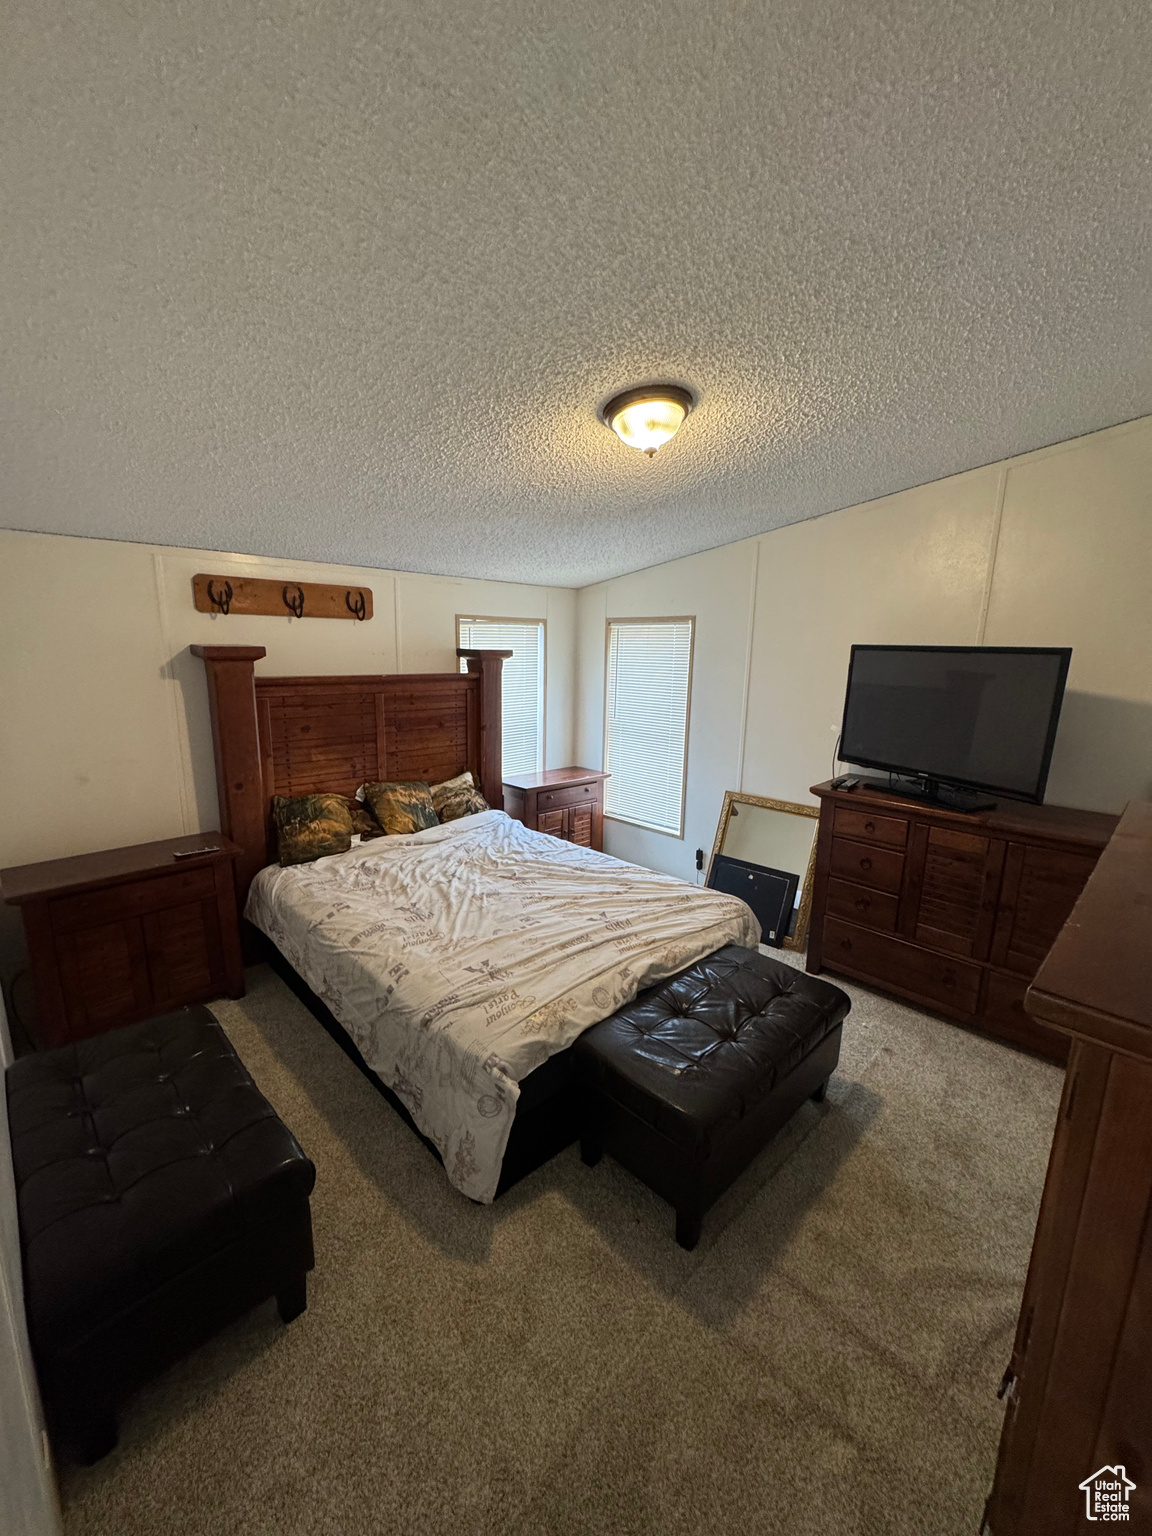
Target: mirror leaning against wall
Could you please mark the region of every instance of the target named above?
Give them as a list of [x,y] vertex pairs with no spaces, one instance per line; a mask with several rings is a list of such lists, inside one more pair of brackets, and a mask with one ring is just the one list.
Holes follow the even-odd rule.
[[742,897],[761,921],[763,944],[801,952],[805,948],[810,914],[819,808],[727,790],[724,797],[707,876],[707,886]]

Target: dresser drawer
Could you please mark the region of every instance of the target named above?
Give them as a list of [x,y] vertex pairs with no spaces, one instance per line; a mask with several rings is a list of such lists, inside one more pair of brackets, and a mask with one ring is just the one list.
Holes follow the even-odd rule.
[[1054,1061],[1063,1063],[1067,1061],[1070,1044],[1069,1037],[1032,1018],[1025,1009],[1024,999],[1030,983],[1023,978],[989,970],[986,975],[985,994],[979,1022],[987,1027],[999,1037],[1009,1040]]
[[596,782],[550,790],[541,790],[537,793],[536,802],[538,812],[596,801],[599,795],[599,786]]
[[896,932],[899,900],[898,896],[832,877],[828,882],[827,909],[829,915],[841,917],[862,925],[888,932]]
[[909,823],[905,819],[836,807],[834,821],[834,832],[839,835],[896,848],[905,848],[907,841]]
[[53,927],[63,933],[105,922],[114,921],[216,896],[215,866],[189,870],[185,869],[143,880],[120,884],[77,895],[57,898],[50,902],[49,910]]
[[987,980],[983,1012],[985,1016],[1000,1024],[1022,1027],[1030,1020],[1024,1008],[1024,997],[1029,985],[1027,980],[1002,974],[989,970]]
[[837,836],[832,840],[831,873],[851,881],[894,893],[898,892],[902,883],[904,864],[904,854],[889,848],[871,845]]
[[840,966],[867,979],[872,979],[950,1013],[965,1017],[976,1012],[982,968],[934,954],[917,946],[829,916],[825,921],[823,936],[824,960],[832,966]]

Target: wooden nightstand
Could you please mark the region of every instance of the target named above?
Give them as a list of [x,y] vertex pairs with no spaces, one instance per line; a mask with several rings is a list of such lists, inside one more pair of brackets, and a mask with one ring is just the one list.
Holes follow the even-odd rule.
[[234,859],[241,849],[218,832],[195,835],[0,870],[0,891],[5,901],[21,907],[38,1006],[35,1043],[42,1048],[57,1046],[160,1013],[223,995],[239,997],[245,993],[234,882]]
[[505,808],[508,815],[523,822],[526,827],[600,851],[603,845],[603,782],[609,774],[574,766],[507,778],[503,783]]

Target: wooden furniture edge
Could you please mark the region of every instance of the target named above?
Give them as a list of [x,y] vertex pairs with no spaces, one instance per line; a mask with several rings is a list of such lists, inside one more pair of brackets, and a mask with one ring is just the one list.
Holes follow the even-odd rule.
[[[502,782],[526,793],[569,785],[603,781],[612,775],[603,770],[594,770],[571,765],[565,768],[546,769],[534,773],[505,775]],[[526,783],[525,780],[539,780],[535,783]]]
[[1142,1027],[1090,1006],[1077,1004],[1038,989],[1033,983],[1025,994],[1025,1007],[1028,1014],[1045,1024],[1085,1043],[1105,1046],[1109,1050],[1145,1061],[1152,1059],[1152,1048]]
[[[1132,967],[1141,956],[1152,969],[1152,914],[1148,915],[1146,887],[1152,858],[1152,802],[1133,800],[1127,805],[1108,844],[1083,889],[1060,935],[1042,962],[1025,997],[1025,1008],[1031,1015],[1074,1038],[1147,1062],[1152,1061],[1152,994],[1132,991],[1125,998],[1104,984],[1105,997],[1090,998],[1093,984],[1107,983],[1117,968]],[[1101,965],[1108,974],[1099,976]]]
[[895,791],[890,792],[869,788],[835,789],[829,780],[810,787],[809,792],[822,800],[835,798],[847,804],[867,804],[885,814],[932,818],[960,831],[978,829],[1011,838],[1013,834],[1023,835],[1039,843],[1046,842],[1058,847],[1070,842],[1094,844],[1103,850],[1119,826],[1120,816],[1114,813],[1082,810],[1078,808],[1003,800],[993,810],[968,813],[901,796]]
[[[149,842],[9,867],[0,871],[0,898],[7,904],[18,906],[63,894],[79,894],[91,889],[106,888],[154,876],[168,869],[197,868],[203,863],[220,862],[236,857],[242,850],[237,843],[217,832],[208,831]],[[76,879],[52,878],[49,871],[84,860],[96,860],[103,856],[184,843],[194,844],[216,838],[219,847],[181,850],[192,856],[153,863],[138,863],[103,874],[95,872]],[[33,871],[44,871],[40,882],[12,890],[12,878]]]

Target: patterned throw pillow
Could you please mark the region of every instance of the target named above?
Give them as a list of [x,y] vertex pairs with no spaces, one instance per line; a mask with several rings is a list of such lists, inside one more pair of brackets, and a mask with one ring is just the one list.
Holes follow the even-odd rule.
[[278,831],[279,862],[283,866],[311,862],[319,858],[348,851],[351,846],[352,818],[343,797],[337,794],[317,794],[294,798],[272,797],[273,818]]
[[351,816],[353,835],[359,835],[365,841],[386,835],[384,830],[367,804],[353,797],[341,796]]
[[455,777],[432,786],[430,791],[433,805],[441,824],[490,808],[476,785],[470,770]]
[[363,785],[365,800],[386,832],[391,835],[414,833],[439,825],[427,782],[370,783]]

